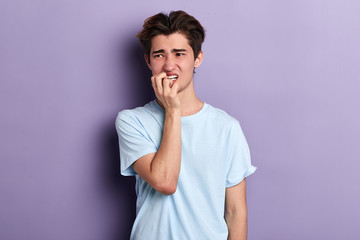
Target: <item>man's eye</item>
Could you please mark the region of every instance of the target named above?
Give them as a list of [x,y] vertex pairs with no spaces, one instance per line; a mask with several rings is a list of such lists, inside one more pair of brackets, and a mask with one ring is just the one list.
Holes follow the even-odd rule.
[[186,55],[183,53],[178,53],[175,55],[180,56]]
[[154,58],[164,57],[163,56],[162,54],[157,54],[153,56],[155,57]]

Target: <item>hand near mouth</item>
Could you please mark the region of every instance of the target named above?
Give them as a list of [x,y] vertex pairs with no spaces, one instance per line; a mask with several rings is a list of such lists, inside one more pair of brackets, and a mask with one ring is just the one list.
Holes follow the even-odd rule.
[[156,96],[160,103],[164,108],[167,111],[173,110],[177,111],[181,111],[181,107],[180,100],[178,94],[178,89],[179,87],[177,82],[176,81],[178,77],[178,75],[169,73],[162,72],[158,74],[151,77],[152,85],[153,88]]

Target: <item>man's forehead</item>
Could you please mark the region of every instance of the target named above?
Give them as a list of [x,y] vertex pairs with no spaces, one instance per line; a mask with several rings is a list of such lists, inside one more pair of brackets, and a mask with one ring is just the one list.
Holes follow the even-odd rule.
[[187,49],[191,48],[185,35],[184,35],[180,33],[172,33],[174,34],[166,35],[158,35],[152,38],[152,45],[151,49],[152,51],[156,51],[162,49],[166,51],[170,51],[174,49]]

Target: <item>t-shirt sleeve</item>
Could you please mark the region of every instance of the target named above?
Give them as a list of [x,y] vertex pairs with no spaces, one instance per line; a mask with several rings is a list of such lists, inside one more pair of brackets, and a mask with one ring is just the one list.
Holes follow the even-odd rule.
[[125,176],[129,176],[136,175],[136,173],[132,166],[134,162],[143,156],[152,153],[157,152],[157,149],[155,145],[151,140],[146,130],[143,126],[140,120],[131,114],[131,112],[125,110],[119,113],[116,119],[116,123],[115,124],[118,135],[119,142],[120,158],[120,162],[121,174]]
[[257,168],[251,165],[251,161],[249,148],[245,137],[239,123],[236,121],[231,130],[230,134],[229,145],[230,145],[229,150],[229,157],[227,163],[227,169],[228,171],[227,173],[226,188],[234,186],[238,184],[245,178],[255,172],[256,169]]

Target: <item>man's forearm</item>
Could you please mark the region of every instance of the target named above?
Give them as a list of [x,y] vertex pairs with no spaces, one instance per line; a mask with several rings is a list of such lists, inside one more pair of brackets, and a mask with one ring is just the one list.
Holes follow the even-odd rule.
[[231,214],[226,212],[226,216],[225,216],[228,228],[229,233],[228,238],[228,240],[246,240],[247,238],[247,214],[245,213],[235,213]]
[[156,182],[159,186],[160,189],[165,188],[165,191],[169,190],[172,193],[171,189],[175,191],[179,175],[181,163],[181,110],[168,110],[165,114],[165,118],[162,139],[159,149],[151,163],[150,168],[151,173]]

